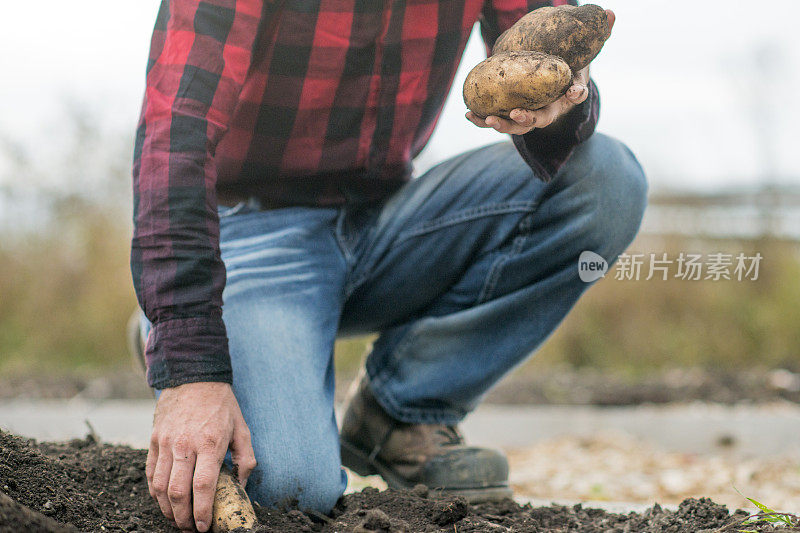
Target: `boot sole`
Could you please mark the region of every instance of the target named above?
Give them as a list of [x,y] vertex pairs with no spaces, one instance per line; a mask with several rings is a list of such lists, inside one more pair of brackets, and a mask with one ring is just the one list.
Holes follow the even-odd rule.
[[[361,476],[380,475],[391,489],[411,489],[418,483],[411,483],[400,476],[378,459],[370,459],[369,455],[357,447],[340,439],[342,464]],[[469,504],[498,501],[513,498],[513,492],[507,484],[494,486],[462,488],[429,487],[432,496],[462,496]]]

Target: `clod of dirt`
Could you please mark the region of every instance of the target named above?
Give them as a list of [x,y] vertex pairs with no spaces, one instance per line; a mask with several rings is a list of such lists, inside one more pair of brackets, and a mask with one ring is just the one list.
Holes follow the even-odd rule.
[[434,507],[429,516],[434,523],[440,526],[445,526],[450,524],[454,524],[469,514],[469,507],[466,501],[462,498],[457,498],[453,500],[438,501],[434,503]]
[[372,509],[368,511],[358,511],[359,516],[363,513],[364,519],[353,529],[354,533],[398,533],[402,530],[392,523],[392,519],[384,512],[378,509]]
[[411,489],[411,493],[421,498],[427,498],[429,495],[429,488],[425,485],[421,484],[417,484]]
[[[534,508],[529,505],[521,506],[510,500],[471,506],[459,498],[429,498],[426,490],[418,487],[410,491],[366,489],[343,497],[329,516],[287,508],[255,507],[260,524],[255,533],[452,533],[512,532],[517,533],[592,533],[596,532],[643,533],[723,532],[744,529],[760,533],[779,530],[764,521],[737,528],[747,514],[742,511],[731,514],[726,508],[707,499],[686,499],[675,512],[665,510],[657,505],[643,513],[615,514],[596,509],[556,506]],[[90,438],[62,443],[38,443],[0,431],[0,532],[63,533],[87,532],[164,533],[177,531],[165,519],[148,493],[144,473],[145,451],[100,444]]]

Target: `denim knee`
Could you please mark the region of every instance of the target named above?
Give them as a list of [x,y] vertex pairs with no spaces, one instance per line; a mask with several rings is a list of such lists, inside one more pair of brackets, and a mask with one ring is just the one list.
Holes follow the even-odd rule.
[[577,163],[580,168],[579,179],[581,193],[588,197],[585,203],[586,229],[585,235],[587,240],[584,249],[593,250],[611,262],[628,247],[638,232],[647,202],[647,182],[643,169],[630,149],[620,141],[602,134],[594,134],[589,140],[578,148],[575,155],[580,159]]
[[[258,464],[248,480],[247,491],[252,500],[265,507],[281,506],[285,504],[291,504],[296,498],[298,507],[303,510],[310,509],[323,513],[329,513],[343,493],[347,483],[347,477],[340,464],[330,464],[328,468],[317,470],[310,468],[315,461],[298,461],[294,464],[278,464],[277,457],[259,457],[256,453]],[[312,449],[306,452],[313,454]]]

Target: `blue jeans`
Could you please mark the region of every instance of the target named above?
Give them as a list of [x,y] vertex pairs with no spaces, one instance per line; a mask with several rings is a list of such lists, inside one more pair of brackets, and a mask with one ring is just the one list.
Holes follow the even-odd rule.
[[261,209],[255,201],[219,208],[222,256],[227,270],[223,315],[229,337],[235,393],[249,427],[258,465],[247,485],[250,496],[265,506],[293,496],[304,506],[328,512],[345,489],[346,477],[341,467],[334,403],[333,345],[337,335],[380,332],[365,363],[372,390],[389,415],[409,423],[457,423],[476,406],[486,391],[510,370],[526,359],[553,331],[589,285],[578,278],[578,256],[589,249],[612,263],[636,236],[646,202],[646,181],[639,163],[622,143],[597,133],[579,147],[549,185],[538,180],[509,142],[474,150],[444,162],[408,184],[383,204],[369,207]]

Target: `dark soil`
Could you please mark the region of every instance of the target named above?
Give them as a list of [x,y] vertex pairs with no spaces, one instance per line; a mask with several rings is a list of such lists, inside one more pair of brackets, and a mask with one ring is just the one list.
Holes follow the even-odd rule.
[[[172,531],[168,522],[161,516],[157,506],[150,502],[144,475],[146,451],[117,446],[99,445],[90,437],[65,443],[40,443],[0,432],[0,490],[19,503],[58,522],[71,525],[81,531],[101,531],[101,525],[108,531]],[[4,507],[0,516],[0,528],[15,525],[21,518]],[[52,531],[44,527],[30,531]]]
[[[601,510],[559,506],[541,507],[521,506],[508,499],[499,503],[471,506],[461,499],[432,498],[423,486],[410,491],[381,491],[370,489],[343,497],[330,516],[301,512],[288,504],[279,509],[256,508],[261,525],[257,533],[328,532],[378,533],[457,532],[603,532],[636,533],[718,532],[745,529],[759,532],[776,531],[766,522],[736,527],[747,515],[742,510],[733,513],[707,499],[687,499],[675,513],[656,506],[643,513],[613,514]],[[142,532],[155,533],[176,531],[161,515],[148,493],[144,476],[145,450],[99,444],[90,437],[65,443],[39,443],[0,431],[0,532]]]

